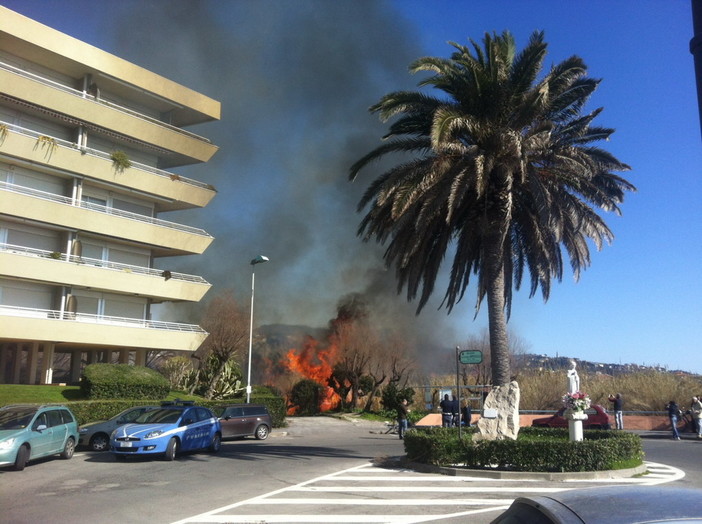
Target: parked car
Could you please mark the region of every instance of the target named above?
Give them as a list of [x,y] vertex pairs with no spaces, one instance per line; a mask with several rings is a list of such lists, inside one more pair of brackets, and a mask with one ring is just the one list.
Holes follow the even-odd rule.
[[119,427],[112,432],[109,447],[118,459],[123,460],[129,455],[162,454],[166,460],[173,460],[178,452],[205,449],[217,453],[221,446],[221,428],[217,417],[207,408],[194,405],[192,401],[185,402],[178,401],[174,402],[164,402],[160,408],[144,412],[132,422]]
[[260,440],[264,440],[269,436],[272,426],[272,419],[265,405],[258,405],[247,404],[243,405],[231,405],[217,409],[222,430],[222,438],[239,438],[249,436],[254,436]]
[[609,486],[583,489],[575,489],[553,494],[518,497],[505,512],[493,520],[491,524],[513,524],[518,523],[541,524],[609,524],[698,523],[702,517],[702,490],[697,489],[651,486]]
[[[594,404],[584,412],[589,416],[586,420],[583,420],[583,429],[611,429],[611,424],[610,417],[603,406]],[[565,407],[561,409],[551,416],[534,419],[531,425],[534,427],[568,427],[568,421],[564,416]]]
[[13,465],[15,470],[22,471],[28,462],[39,458],[59,454],[64,459],[72,458],[78,438],[78,426],[75,418],[68,408],[60,406],[11,405],[0,408],[0,466]]
[[105,451],[109,449],[111,433],[119,426],[132,422],[141,415],[149,410],[158,409],[158,406],[137,406],[123,411],[117,415],[105,421],[90,422],[79,427],[79,445],[87,447],[94,451]]

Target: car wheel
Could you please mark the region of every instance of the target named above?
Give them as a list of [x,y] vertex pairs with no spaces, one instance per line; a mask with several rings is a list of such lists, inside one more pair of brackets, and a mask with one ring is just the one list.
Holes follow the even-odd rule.
[[213,437],[212,441],[209,447],[209,451],[210,451],[214,453],[220,452],[219,451],[221,447],[221,435],[217,432]]
[[256,439],[261,440],[265,440],[269,435],[270,430],[269,429],[267,425],[263,424],[261,424],[256,428],[255,435]]
[[65,445],[64,450],[61,452],[60,457],[65,460],[71,459],[74,454],[75,448],[75,442],[73,438],[68,438]]
[[104,433],[97,433],[90,439],[89,446],[92,451],[100,452],[105,451],[109,448],[109,437]]
[[173,461],[176,455],[178,446],[177,440],[174,436],[168,442],[164,456],[165,461]]
[[29,449],[27,445],[22,445],[18,450],[14,465],[14,469],[17,471],[23,471],[29,459]]

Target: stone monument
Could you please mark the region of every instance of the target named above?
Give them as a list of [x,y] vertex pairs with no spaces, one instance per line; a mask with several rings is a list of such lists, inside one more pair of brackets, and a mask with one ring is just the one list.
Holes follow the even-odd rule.
[[494,386],[483,404],[483,413],[477,424],[479,432],[474,436],[473,440],[500,440],[509,439],[516,440],[519,430],[519,410],[520,390],[517,382],[513,380],[510,384],[503,386]]

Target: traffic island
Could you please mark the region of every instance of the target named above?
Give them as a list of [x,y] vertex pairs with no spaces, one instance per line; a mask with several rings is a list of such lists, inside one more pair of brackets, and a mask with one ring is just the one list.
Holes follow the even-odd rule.
[[473,441],[473,431],[465,431],[461,439],[455,428],[418,428],[406,434],[404,444],[408,461],[438,467],[460,468],[475,471],[499,472],[556,473],[598,472],[614,470],[631,470],[643,465],[644,454],[639,436],[628,432],[605,430],[585,430],[583,441],[570,441],[567,429],[522,428],[516,440],[509,439],[489,441]]

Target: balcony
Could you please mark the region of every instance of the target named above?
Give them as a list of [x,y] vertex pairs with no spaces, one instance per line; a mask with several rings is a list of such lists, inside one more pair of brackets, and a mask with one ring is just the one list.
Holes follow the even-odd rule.
[[212,236],[202,229],[158,219],[148,216],[90,203],[75,201],[71,198],[0,181],[0,192],[11,196],[2,198],[1,212],[9,215],[46,223],[54,224],[80,231],[88,231],[102,235],[130,240],[152,246],[152,252],[154,256],[190,254],[201,254],[213,240]]
[[146,145],[163,149],[174,154],[168,165],[181,165],[208,161],[218,149],[208,139],[139,112],[94,96],[32,73],[23,70],[0,61],[0,85],[2,85],[2,97],[9,102],[30,108],[62,120],[69,120],[100,131],[107,134],[116,134],[124,140],[140,142]]
[[206,206],[216,194],[215,188],[208,184],[134,161],[131,162],[131,167],[119,173],[115,170],[109,153],[91,148],[79,148],[78,144],[58,138],[48,137],[49,141],[41,147],[36,146],[45,134],[0,120],[0,124],[6,132],[5,138],[0,141],[0,153],[6,152],[29,163],[63,170],[67,173],[81,175],[94,179],[131,188],[159,197],[159,208],[164,211],[184,209]]
[[148,297],[155,303],[166,301],[183,301],[198,302],[212,286],[202,277],[172,271],[136,266],[36,249],[8,244],[0,243],[0,274],[7,276],[60,285],[73,286],[140,296]]
[[72,346],[111,347],[129,349],[136,348],[156,350],[170,350],[195,351],[209,334],[197,325],[159,321],[95,315],[1,305],[0,310],[0,335],[3,340],[12,341],[28,340],[42,342],[54,342],[58,345]]

